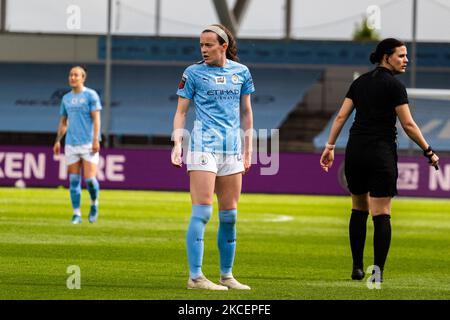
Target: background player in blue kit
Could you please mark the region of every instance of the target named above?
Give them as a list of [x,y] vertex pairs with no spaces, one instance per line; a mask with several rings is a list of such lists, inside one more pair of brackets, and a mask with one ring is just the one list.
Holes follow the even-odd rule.
[[77,224],[82,222],[80,209],[81,195],[81,168],[83,170],[86,186],[90,194],[91,202],[89,217],[89,222],[93,223],[97,220],[98,214],[98,206],[99,184],[96,178],[97,166],[99,161],[100,139],[100,110],[102,109],[100,99],[98,95],[95,91],[84,86],[87,75],[86,71],[83,67],[75,66],[70,70],[69,77],[69,84],[72,90],[63,96],[60,109],[60,119],[55,143],[53,149],[55,155],[59,154],[61,147],[60,143],[63,136],[67,133],[65,143],[65,156],[68,169],[70,184],[70,193],[73,210],[72,224]]
[[[177,93],[179,97],[177,109],[174,119],[174,147],[172,153],[172,164],[178,167],[182,166],[182,136],[179,130],[184,128],[187,111],[191,100],[194,100],[196,119],[187,156],[187,168],[190,178],[190,189],[192,204],[192,213],[186,237],[189,268],[188,289],[226,290],[230,289],[250,289],[249,286],[241,284],[233,277],[232,270],[235,255],[236,237],[237,204],[241,192],[242,174],[251,167],[253,117],[250,96],[254,91],[252,78],[248,68],[238,62],[236,42],[230,31],[221,25],[211,25],[202,32],[200,38],[200,46],[203,60],[187,68],[182,76]],[[220,285],[211,282],[201,272],[204,248],[203,241],[205,227],[211,216],[214,192],[216,192],[219,206],[219,216],[218,245],[220,256]],[[242,154],[240,131],[241,122],[245,132],[244,149]]]

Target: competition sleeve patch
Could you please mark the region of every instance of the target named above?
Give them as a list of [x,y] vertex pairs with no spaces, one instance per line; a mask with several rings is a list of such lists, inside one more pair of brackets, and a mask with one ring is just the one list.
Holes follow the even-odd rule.
[[186,74],[183,74],[178,86],[178,89],[184,89],[187,79],[187,78]]

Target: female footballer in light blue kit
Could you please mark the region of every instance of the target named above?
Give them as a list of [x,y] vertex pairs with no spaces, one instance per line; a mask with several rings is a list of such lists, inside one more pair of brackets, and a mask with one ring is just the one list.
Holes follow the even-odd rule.
[[72,90],[63,96],[60,109],[60,118],[56,140],[53,148],[54,154],[58,155],[61,149],[60,142],[63,136],[67,133],[66,137],[65,154],[66,162],[68,169],[70,184],[70,193],[73,210],[72,224],[78,224],[82,222],[80,209],[81,193],[81,168],[83,170],[86,186],[90,194],[91,202],[88,222],[92,223],[96,221],[98,216],[98,206],[99,184],[96,178],[97,166],[99,161],[100,139],[100,110],[102,109],[100,99],[97,93],[93,90],[84,86],[87,74],[85,68],[76,66],[70,69],[69,78],[69,84]]
[[[187,158],[187,168],[190,178],[190,189],[192,204],[192,213],[186,237],[189,271],[188,289],[229,290],[227,288],[249,290],[249,286],[239,283],[232,274],[236,243],[237,204],[241,192],[242,175],[251,165],[253,119],[250,94],[254,92],[252,77],[247,67],[238,63],[236,41],[230,32],[223,25],[210,25],[202,32],[200,38],[200,46],[203,60],[186,68],[176,93],[179,97],[177,109],[174,119],[174,147],[172,153],[172,164],[178,167],[182,166],[182,136],[180,132],[184,127],[190,101],[194,100],[196,117]],[[202,273],[203,241],[205,227],[211,216],[214,192],[216,192],[219,206],[219,227],[217,240],[220,257],[220,270],[221,276],[219,285],[208,280]],[[244,149],[242,154],[240,131],[241,124],[245,132]]]

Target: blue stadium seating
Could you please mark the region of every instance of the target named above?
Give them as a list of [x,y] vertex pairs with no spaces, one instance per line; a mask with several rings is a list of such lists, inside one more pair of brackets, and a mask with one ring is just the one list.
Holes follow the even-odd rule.
[[[184,68],[179,66],[143,66],[115,65],[113,68],[111,117],[110,122],[110,133],[120,135],[160,135],[167,136],[171,134],[172,121],[176,106],[177,97],[175,93]],[[0,93],[0,132],[55,132],[58,124],[60,99],[68,91],[67,78],[70,65],[54,64],[0,64],[0,84],[2,89]],[[307,70],[280,68],[255,67],[251,69],[257,91],[253,97],[254,121],[255,129],[265,129],[278,128],[291,109],[299,102],[307,90],[321,75],[321,70]],[[86,85],[96,90],[102,96],[104,68],[100,65],[93,65],[88,68],[88,77]],[[189,113],[188,128],[192,126],[193,112],[192,107]]]
[[[416,87],[419,88],[444,89],[450,89],[450,73],[443,71],[434,71],[432,72],[422,71],[417,73],[416,80]],[[403,82],[407,88],[410,87],[410,73],[408,72],[398,76],[399,80]]]
[[[450,151],[450,101],[436,100],[410,99],[411,111],[416,122],[421,129],[428,142],[436,150]],[[336,143],[336,148],[345,148],[348,138],[349,130],[353,122],[354,116],[353,112],[344,126]],[[399,121],[397,121],[398,137],[398,148],[405,150],[412,146],[416,149],[419,149],[417,145],[411,142],[401,127]],[[331,126],[336,114],[330,120],[323,130],[314,140],[315,148],[322,149],[327,141]],[[434,84],[437,86],[437,82]]]
[[[377,42],[366,42],[318,40],[295,40],[287,41],[283,40],[247,39],[239,39],[239,57],[247,63],[274,64],[332,65],[360,65],[371,66],[368,57],[375,48]],[[154,37],[131,37],[123,36],[112,38],[112,55],[114,60],[180,61],[188,62],[197,59],[199,54],[198,38]],[[421,42],[417,44],[417,67],[433,67],[437,68],[450,67],[450,43]],[[106,46],[106,39],[103,35],[98,40],[98,58],[102,60],[105,58]]]

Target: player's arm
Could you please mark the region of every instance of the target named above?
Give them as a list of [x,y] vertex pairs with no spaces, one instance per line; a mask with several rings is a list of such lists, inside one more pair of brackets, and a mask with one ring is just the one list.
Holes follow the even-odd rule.
[[320,164],[324,171],[328,172],[328,169],[331,168],[332,164],[334,160],[334,151],[335,143],[345,123],[352,112],[354,108],[352,99],[346,97],[336,117],[333,122],[328,139],[328,141],[320,159]]
[[179,96],[178,101],[177,109],[174,117],[173,124],[173,128],[172,139],[174,142],[174,146],[172,151],[171,160],[173,165],[178,167],[182,167],[182,161],[181,157],[182,153],[182,147],[183,135],[187,114],[189,108],[190,100],[186,98]]
[[251,104],[251,94],[246,94],[241,96],[240,103],[240,112],[241,124],[244,131],[244,165],[245,171],[249,170],[251,166],[252,151],[253,133],[253,114]]
[[100,151],[100,145],[99,141],[100,129],[101,122],[100,115],[100,111],[96,110],[98,111],[92,111],[91,113],[91,117],[93,121],[93,132],[92,153],[96,153]]
[[429,158],[431,164],[437,168],[439,157],[435,154],[434,154],[433,150],[429,149],[429,145],[423,136],[419,128],[415,122],[411,114],[410,109],[408,104],[403,104],[396,107],[395,109],[400,122],[405,132],[408,136],[410,138],[425,152],[425,156]]
[[68,124],[67,116],[62,116],[61,115],[60,120],[58,125],[57,134],[53,148],[53,151],[55,155],[61,154],[60,153],[60,143],[67,130]]

